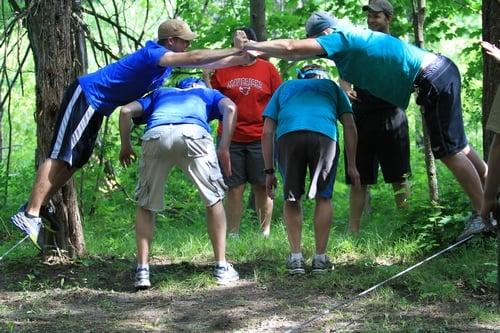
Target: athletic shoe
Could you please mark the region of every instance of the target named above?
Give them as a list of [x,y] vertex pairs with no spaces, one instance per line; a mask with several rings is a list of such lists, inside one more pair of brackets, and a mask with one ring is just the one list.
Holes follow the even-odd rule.
[[11,217],[11,222],[26,235],[29,235],[29,237],[35,246],[39,249],[43,248],[43,240],[40,233],[42,226],[42,222],[40,217],[33,217],[31,218],[26,216],[24,210],[20,210],[20,211]]
[[[480,233],[487,230],[487,227],[481,217],[478,213],[474,212],[469,218],[466,223],[465,227],[462,233],[457,237],[457,241],[463,240],[471,235],[475,234]],[[495,220],[492,220],[493,227],[497,224]]]
[[149,270],[146,268],[141,268],[136,270],[134,286],[136,290],[143,290],[148,289],[152,286],[151,285],[149,278]]
[[215,266],[213,270],[213,275],[216,281],[216,283],[223,285],[229,283],[234,282],[239,280],[239,275],[238,273],[231,264],[227,263],[226,264],[225,266]]
[[303,258],[299,259],[292,259],[292,256],[290,255],[287,260],[286,263],[286,268],[288,269],[288,273],[292,275],[300,274],[304,274],[305,272],[305,268],[304,270],[305,263]]
[[328,257],[329,256],[324,256],[324,260],[320,258],[316,257],[313,258],[312,263],[312,271],[310,271],[314,274],[322,274],[333,270],[334,268],[332,263]]
[[[44,222],[43,226],[52,232],[55,232],[60,230],[60,224],[56,217],[55,212],[55,206],[52,202],[51,200],[47,205],[42,205],[40,209],[40,217],[46,220],[50,223],[50,227],[48,227]],[[28,204],[28,202],[27,202],[21,206],[19,210],[25,212]]]

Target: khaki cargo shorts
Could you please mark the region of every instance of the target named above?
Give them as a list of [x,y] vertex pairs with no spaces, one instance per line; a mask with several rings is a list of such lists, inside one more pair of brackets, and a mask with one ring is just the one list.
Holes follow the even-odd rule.
[[157,212],[164,209],[164,196],[165,180],[173,166],[178,166],[197,187],[201,197],[206,206],[211,206],[223,199],[227,187],[224,182],[218,162],[212,137],[203,127],[193,124],[175,124],[155,127],[146,132],[142,138],[142,151],[139,168],[139,180],[136,190],[136,197],[138,205],[146,209]]

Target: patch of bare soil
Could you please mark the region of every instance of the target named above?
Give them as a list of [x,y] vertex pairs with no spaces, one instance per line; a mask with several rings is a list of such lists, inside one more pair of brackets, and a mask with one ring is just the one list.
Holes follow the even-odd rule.
[[[437,302],[426,304],[419,302],[393,303],[375,295],[359,299],[352,304],[333,311],[327,311],[335,305],[359,292],[351,290],[314,290],[301,288],[310,276],[292,277],[279,276],[264,283],[254,280],[254,264],[236,265],[242,277],[240,281],[228,286],[218,286],[211,284],[171,291],[167,288],[159,287],[161,276],[175,276],[179,279],[192,275],[210,271],[210,265],[195,265],[188,263],[173,263],[158,259],[152,269],[158,279],[153,278],[154,287],[147,291],[135,292],[132,287],[132,261],[119,258],[94,258],[67,265],[41,265],[35,257],[31,262],[20,262],[8,261],[0,267],[0,331],[27,332],[283,332],[317,316],[321,317],[310,325],[302,327],[300,331],[313,332],[360,332],[373,331],[396,332],[404,331],[441,332],[500,332],[500,323],[479,323],[473,320],[469,311],[469,304],[458,302]],[[396,286],[395,295],[411,299],[407,291],[398,291]],[[470,300],[481,305],[492,300],[475,298]]]

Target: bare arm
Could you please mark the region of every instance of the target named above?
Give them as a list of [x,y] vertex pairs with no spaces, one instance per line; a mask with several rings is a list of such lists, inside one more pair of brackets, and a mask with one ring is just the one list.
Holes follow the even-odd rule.
[[325,54],[325,51],[315,39],[308,38],[310,39],[295,40],[289,39],[280,39],[260,42],[248,41],[245,45],[244,50],[254,50],[262,52],[269,56],[291,60],[305,59],[314,58]]
[[221,162],[224,174],[229,177],[232,173],[229,149],[236,124],[237,118],[237,108],[234,102],[232,102],[229,98],[225,98],[219,101],[219,108],[223,115],[223,130],[221,138],[217,152],[218,157]]
[[[266,117],[264,121],[263,133],[261,138],[262,152],[264,161],[265,169],[274,169],[274,142],[276,126],[276,123],[273,119]],[[268,196],[272,199],[274,199],[274,190],[277,185],[277,181],[274,173],[270,174],[266,174],[266,191]]]
[[343,126],[344,139],[344,143],[348,162],[348,169],[347,171],[351,179],[352,185],[357,188],[361,186],[359,173],[356,166],[357,135],[357,131],[355,123],[353,117],[351,113],[344,113],[340,116],[340,120]]
[[136,154],[133,150],[131,142],[130,133],[132,125],[132,118],[141,116],[143,113],[142,105],[135,101],[124,106],[120,109],[119,124],[119,128],[121,144],[121,148],[119,157],[120,163],[124,166],[129,166],[136,157]]
[[165,67],[169,66],[174,67],[203,67],[203,66],[220,60],[227,57],[234,56],[242,52],[242,50],[238,48],[232,47],[234,48],[212,50],[208,49],[199,50],[195,50],[187,52],[167,52],[162,56],[160,60],[159,65]]
[[500,134],[496,133],[495,132],[489,153],[488,166],[489,173],[488,171],[484,192],[483,203],[481,210],[481,215],[488,224],[490,212],[491,214],[497,207],[496,196],[500,188],[500,172],[497,171],[500,169]]

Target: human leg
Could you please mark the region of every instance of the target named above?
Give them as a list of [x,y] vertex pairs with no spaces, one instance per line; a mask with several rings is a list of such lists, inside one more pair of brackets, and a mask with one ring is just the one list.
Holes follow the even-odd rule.
[[155,213],[143,207],[137,206],[136,212],[135,231],[136,235],[137,255],[137,263],[140,265],[148,265],[149,259],[148,261],[149,252],[154,233]]
[[350,187],[349,216],[349,225],[348,229],[349,233],[354,234],[358,234],[360,230],[361,219],[367,196],[368,189],[367,185],[363,185],[358,188],[352,186]]
[[480,177],[476,169],[473,164],[466,155],[466,154],[463,150],[458,153],[441,158],[442,161],[453,174],[469,198],[475,211],[479,211],[481,207],[483,190]]
[[137,257],[137,264],[135,276],[134,287],[138,290],[147,289],[151,287],[149,276],[149,252],[153,237],[154,231],[154,222],[155,216],[154,212],[139,206],[137,206],[136,213],[135,229],[136,235]]
[[37,171],[36,179],[33,185],[31,196],[25,210],[28,214],[35,216],[39,216],[41,206],[47,204],[48,200],[69,180],[77,169],[69,167],[65,161],[47,158],[42,164]]
[[267,237],[270,233],[270,228],[272,216],[273,206],[273,200],[267,195],[265,185],[252,185],[253,192],[255,195],[255,197],[257,212],[263,235]]
[[227,232],[230,234],[239,234],[239,230],[241,218],[243,213],[243,195],[245,188],[245,184],[242,184],[232,187],[228,190],[226,200],[227,222]]
[[410,195],[410,190],[408,182],[404,181],[406,182],[400,182],[392,183],[392,184],[396,206],[400,209],[405,207],[408,199]]
[[316,198],[316,203],[314,213],[314,225],[316,248],[316,254],[325,254],[328,242],[329,237],[329,233],[332,221],[332,210],[331,199],[323,198]]
[[217,283],[224,284],[236,281],[239,279],[239,275],[232,265],[226,262],[225,253],[226,220],[225,213],[222,201],[220,201],[215,204],[206,208],[207,220],[207,226],[208,232],[212,245],[216,262],[213,273]]

